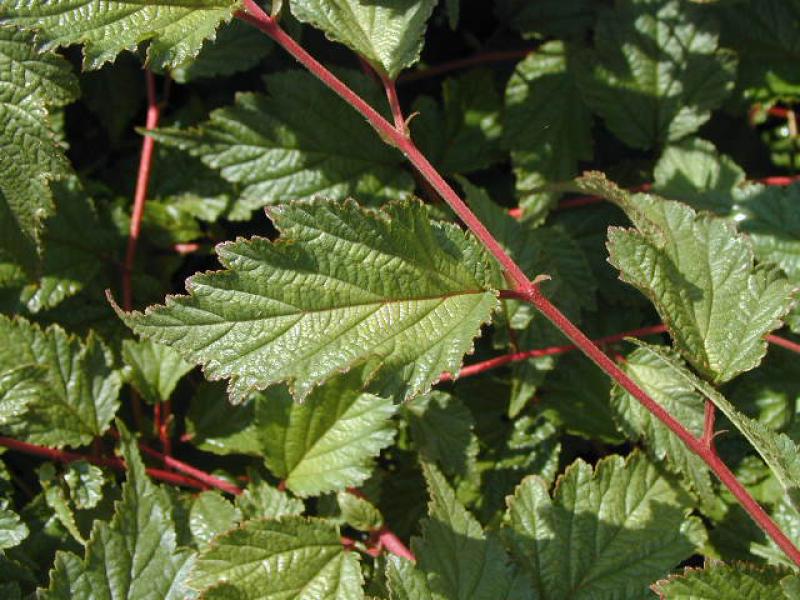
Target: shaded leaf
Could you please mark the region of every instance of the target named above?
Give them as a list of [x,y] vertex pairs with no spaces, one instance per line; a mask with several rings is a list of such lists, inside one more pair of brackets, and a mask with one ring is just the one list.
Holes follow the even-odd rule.
[[132,384],[146,402],[153,404],[169,400],[179,380],[194,367],[182,359],[179,353],[170,347],[147,340],[140,341],[124,340],[122,346],[123,359],[129,368],[129,376]]
[[712,562],[702,569],[688,568],[679,574],[653,584],[652,589],[663,597],[678,600],[788,600],[789,596],[785,596],[779,581],[787,574],[778,570],[740,563],[733,566],[718,562]]

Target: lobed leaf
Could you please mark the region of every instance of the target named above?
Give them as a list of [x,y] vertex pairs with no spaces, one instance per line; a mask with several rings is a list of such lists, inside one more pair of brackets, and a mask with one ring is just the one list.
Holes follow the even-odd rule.
[[[269,95],[246,93],[239,94],[234,105],[213,111],[209,121],[190,129],[161,129],[148,133],[160,143],[176,146],[201,159],[206,166],[219,170],[225,180],[242,185],[242,196],[236,203],[235,213],[239,219],[262,206],[324,196],[337,201],[352,196],[374,203],[406,196],[413,188],[413,179],[401,168],[403,157],[395,150],[382,142],[364,120],[335,94],[322,86],[312,75],[297,71],[269,75],[265,80]],[[366,92],[369,99],[376,97],[376,91],[363,76],[350,75],[346,78],[358,91]]]
[[202,591],[201,598],[205,600],[247,597],[252,600],[275,598],[291,598],[295,600],[358,600],[364,598],[360,566],[356,553],[344,551],[337,528],[323,520],[288,516],[277,519],[247,521],[235,529],[218,537],[212,545],[200,554],[191,580],[192,587]]
[[532,579],[537,596],[544,598],[645,598],[648,585],[694,553],[696,547],[705,537],[704,525],[695,517],[686,517],[691,507],[675,485],[652,463],[639,453],[634,453],[626,461],[615,455],[601,460],[595,469],[581,460],[573,463],[559,480],[551,499],[546,482],[535,476],[524,479],[508,502],[510,526],[507,530],[512,556]]
[[686,205],[641,194],[619,200],[638,229],[610,228],[608,245],[611,263],[620,270],[622,279],[640,289],[654,304],[682,355],[706,377],[717,383],[724,382],[758,365],[766,352],[765,335],[779,326],[793,304],[794,286],[774,269],[755,267],[753,250],[748,240],[738,232],[730,222],[707,214],[698,214]]
[[404,69],[416,63],[422,49],[426,23],[436,4],[436,0],[394,0],[390,3],[358,0],[293,0],[290,4],[292,14],[299,20],[310,24],[324,31],[329,39],[345,44],[369,62],[375,69],[393,79]]
[[35,3],[24,0],[4,0],[1,23],[37,30],[37,42],[47,49],[76,44],[84,44],[84,68],[96,70],[125,50],[135,50],[139,42],[148,41],[147,62],[155,69],[178,68],[196,56],[205,40],[214,37],[216,28],[223,22],[231,19],[238,3],[234,0],[193,0],[177,3],[166,0],[39,0]]
[[361,373],[357,369],[347,374],[337,376],[318,388],[301,404],[295,403],[284,388],[273,388],[256,401],[256,422],[266,464],[273,474],[284,481],[287,488],[301,497],[312,496],[360,485],[369,477],[373,458],[393,441],[395,431],[391,420],[396,408],[391,399],[378,397],[362,391]]
[[283,237],[275,244],[259,237],[220,245],[216,251],[227,270],[193,276],[187,282],[188,296],[168,297],[166,305],[149,308],[146,312],[118,313],[136,333],[173,347],[191,362],[202,363],[209,379],[230,378],[229,391],[232,400],[240,403],[250,392],[288,380],[292,394],[299,400],[336,373],[362,364],[370,389],[407,399],[427,391],[442,372],[458,373],[463,355],[472,349],[472,341],[497,305],[496,292],[490,289],[497,273],[479,245],[455,226],[431,222],[423,206],[417,203],[393,204],[377,214],[365,211],[352,202],[338,203],[316,201],[273,208],[271,214]]
[[121,383],[120,373],[113,368],[113,362],[109,352],[95,335],[90,335],[85,342],[69,335],[56,324],[44,330],[20,318],[10,319],[0,315],[0,372],[29,365],[36,365],[41,368],[43,382],[34,398],[27,403],[27,412],[10,426],[13,432],[31,442],[56,447],[85,445],[105,433],[119,406],[118,396]]
[[703,569],[687,568],[682,573],[657,582],[651,588],[662,597],[677,600],[788,600],[791,596],[785,595],[780,581],[788,574],[777,569],[741,563],[730,565],[719,562],[710,562]]
[[153,404],[169,400],[179,380],[194,367],[190,364],[185,362],[175,350],[169,347],[146,340],[137,342],[132,340],[124,340],[122,344],[122,353],[123,359],[129,368],[128,373],[132,384],[146,402]]
[[50,575],[50,587],[40,592],[40,597],[46,600],[89,600],[111,598],[185,600],[187,593],[184,583],[192,556],[190,552],[177,549],[175,530],[171,514],[171,505],[164,490],[154,485],[147,476],[134,439],[121,422],[117,422],[121,437],[122,452],[128,469],[121,499],[116,505],[114,515],[110,522],[96,520],[82,560],[71,552],[59,551],[56,555],[55,566]]
[[7,253],[29,271],[33,272],[43,221],[54,212],[53,198],[48,186],[49,180],[70,175],[70,166],[48,116],[48,108],[67,105],[79,96],[78,83],[67,61],[53,53],[39,51],[30,33],[0,26],[0,173],[0,250]]
[[609,8],[600,11],[595,33],[595,54],[587,56],[581,63],[579,82],[586,102],[602,117],[610,130],[631,147],[646,149],[680,139],[696,131],[710,116],[711,111],[719,106],[732,89],[736,66],[735,56],[718,50],[717,24],[709,11],[674,0],[622,0],[613,10]]

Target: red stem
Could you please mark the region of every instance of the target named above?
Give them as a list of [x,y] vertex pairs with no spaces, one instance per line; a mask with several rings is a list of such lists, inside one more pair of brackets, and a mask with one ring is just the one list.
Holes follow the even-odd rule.
[[412,552],[405,545],[392,531],[385,527],[378,531],[378,544],[394,555],[404,558],[411,561],[416,562],[416,558]]
[[386,74],[380,74],[380,78],[386,93],[388,102],[392,113],[395,129],[403,133],[407,137],[408,133],[404,116],[400,104],[394,80],[390,79]]
[[444,74],[452,71],[479,65],[496,62],[503,62],[515,60],[526,57],[535,50],[532,48],[527,49],[485,52],[468,57],[455,60],[410,72],[403,73],[398,79],[398,83],[402,84]]
[[186,463],[152,449],[140,443],[139,447],[142,453],[161,461],[168,467],[176,470],[190,476],[210,488],[218,489],[237,496],[243,492],[239,487],[224,480],[216,477]]
[[[122,460],[115,458],[96,457],[67,451],[44,447],[6,437],[0,437],[0,446],[31,455],[63,463],[69,463],[84,460],[92,464],[108,467],[120,471],[125,471],[126,467]],[[209,487],[194,479],[159,469],[146,468],[146,473],[154,479],[169,483],[206,491]]]
[[710,451],[715,452],[713,445],[716,411],[716,407],[712,401],[706,399],[704,413],[704,428],[703,435],[701,439],[702,442]]
[[518,298],[532,304],[587,356],[671,430],[694,452],[703,459],[729,489],[751,516],[791,559],[800,567],[800,552],[744,488],[718,456],[707,448],[645,392],[553,305],[505,252],[497,241],[410,140],[388,122],[369,105],[309,54],[289,36],[252,0],[244,0],[244,12],[238,12],[239,18],[255,26],[269,36],[349,104],[363,115],[384,140],[400,149],[410,161],[505,269],[506,275],[513,283]]
[[800,354],[800,344],[794,342],[776,335],[768,335],[766,338],[769,343],[782,347],[796,353]]
[[[475,375],[510,363],[523,361],[532,358],[564,354],[579,349],[576,345],[568,344],[507,354],[467,366],[460,370],[457,376],[458,379]],[[640,328],[600,338],[592,341],[599,346],[624,340],[626,338],[661,334],[667,331],[665,325],[654,325]],[[450,373],[444,373],[437,382],[449,381],[454,379]]]

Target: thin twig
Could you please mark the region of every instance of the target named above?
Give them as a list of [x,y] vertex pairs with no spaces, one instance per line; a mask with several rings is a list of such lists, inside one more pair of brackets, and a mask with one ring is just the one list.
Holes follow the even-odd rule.
[[773,334],[774,335],[768,335],[765,339],[770,343],[782,347],[796,353],[800,354],[800,344]]
[[440,75],[465,68],[498,62],[504,62],[513,61],[524,58],[533,52],[534,48],[523,48],[525,49],[513,50],[483,52],[472,56],[451,61],[419,69],[415,71],[408,72],[401,74],[398,78],[398,83],[403,84]]
[[408,133],[406,122],[400,104],[394,80],[393,80],[386,75],[381,73],[379,76],[385,90],[387,98],[393,118],[395,129],[407,137]]
[[505,270],[506,277],[511,281],[518,298],[533,305],[588,357],[683,441],[689,449],[699,456],[729,489],[756,522],[796,564],[800,566],[800,552],[758,503],[752,497],[718,456],[710,451],[629,377],[542,294],[540,290],[508,255],[497,241],[409,138],[405,137],[350,88],[335,76],[281,29],[253,0],[243,0],[244,10],[236,14],[239,18],[255,26],[274,40],[327,86],[366,118],[385,141],[401,150]]
[[140,442],[139,447],[142,453],[158,460],[162,461],[164,465],[190,476],[200,482],[207,487],[217,489],[234,495],[238,495],[242,493],[241,488],[224,480],[209,474],[199,469],[165,454],[159,452],[150,448]]
[[715,433],[715,429],[716,407],[711,400],[705,399],[704,416],[704,430],[701,440],[708,450],[714,452],[713,442]]
[[[457,375],[458,379],[475,375],[512,363],[540,357],[559,355],[580,349],[572,344],[568,344],[507,354],[470,365],[461,369]],[[666,327],[662,325],[656,325],[636,329],[596,339],[592,341],[599,346],[621,341],[629,337],[636,337],[662,334],[666,332]],[[444,372],[437,382],[449,381],[453,379],[452,375]]]
[[[98,457],[45,447],[5,437],[0,437],[0,445],[12,450],[62,463],[69,463],[83,460],[95,465],[108,467],[120,471],[126,471],[126,466],[122,460],[115,458]],[[207,490],[208,486],[192,478],[159,469],[146,468],[146,473],[154,479],[168,483],[201,490]]]

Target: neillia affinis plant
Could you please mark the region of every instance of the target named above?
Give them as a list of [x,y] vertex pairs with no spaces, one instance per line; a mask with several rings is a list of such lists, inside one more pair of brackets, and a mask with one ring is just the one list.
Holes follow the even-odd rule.
[[0,520],[0,599],[241,599],[323,600],[800,599],[800,181],[800,144],[795,107],[800,105],[800,3],[794,0],[495,0],[488,2],[439,0],[0,0]]

